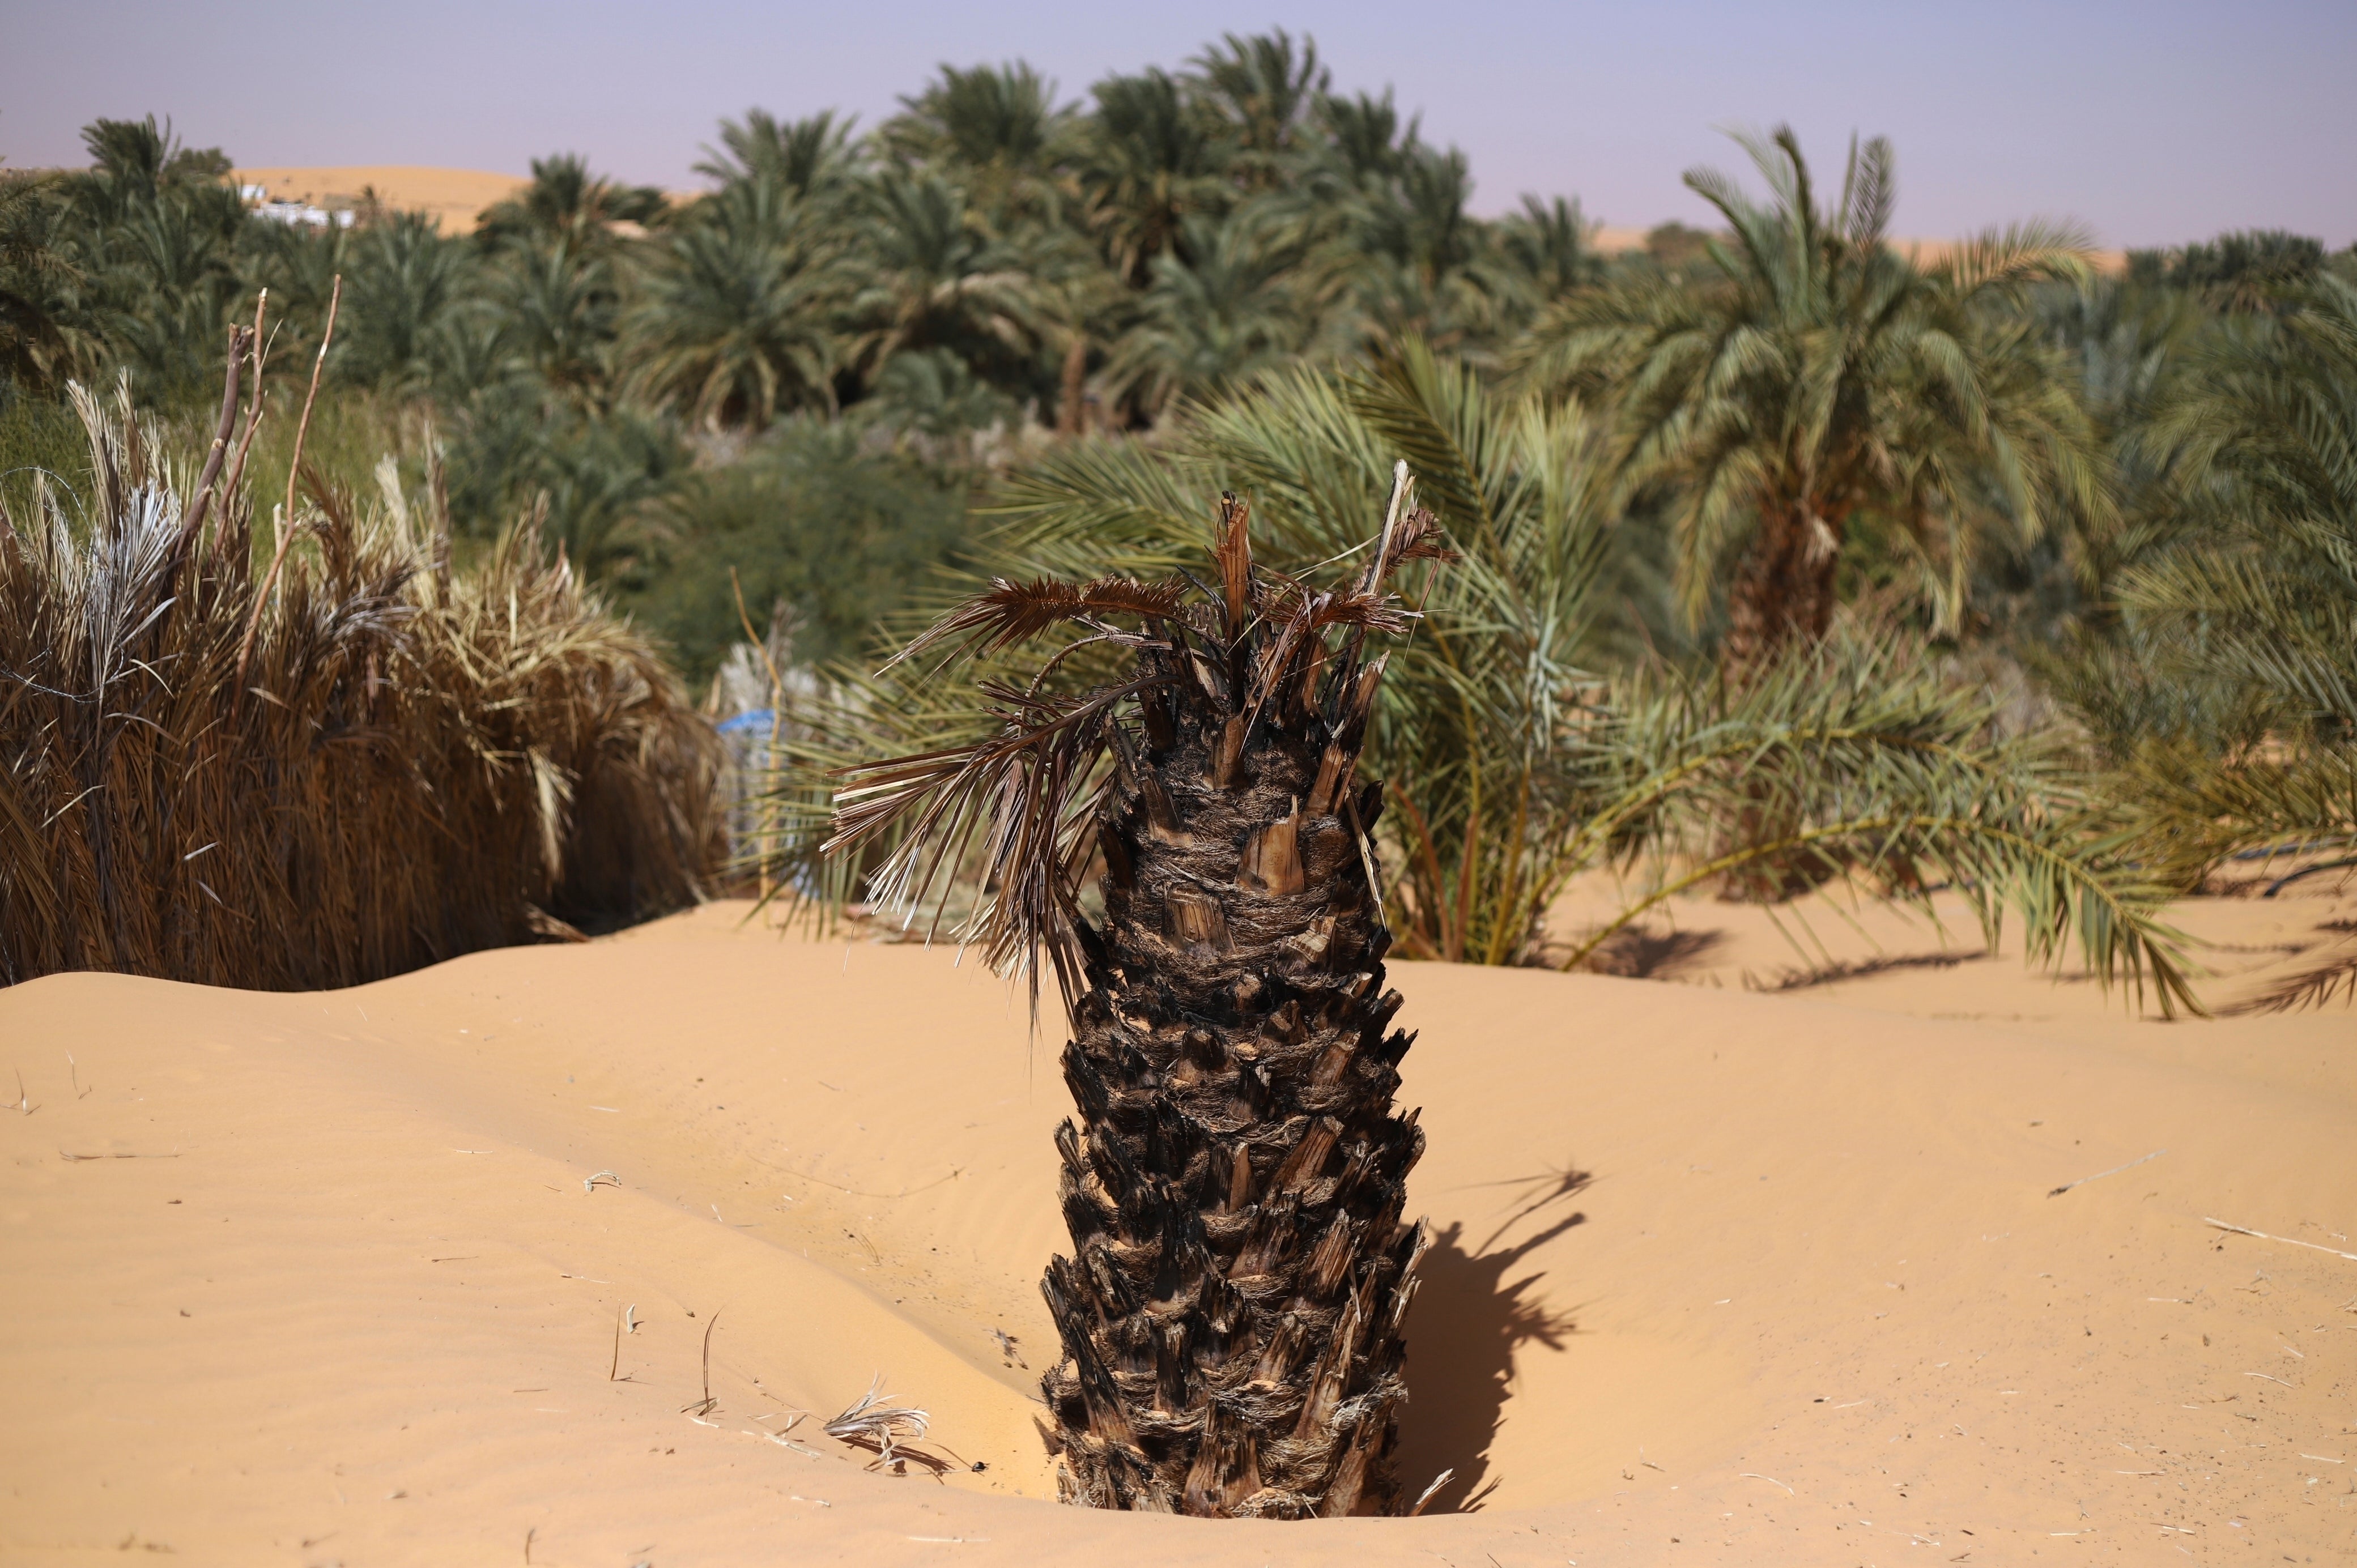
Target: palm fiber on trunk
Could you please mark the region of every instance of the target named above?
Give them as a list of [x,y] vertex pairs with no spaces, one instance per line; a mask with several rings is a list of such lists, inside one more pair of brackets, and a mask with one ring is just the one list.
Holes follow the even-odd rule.
[[[1066,1358],[1044,1380],[1072,1499],[1099,1506],[1203,1514],[1340,1515],[1392,1502],[1405,1315],[1426,1233],[1401,1221],[1404,1180],[1423,1147],[1419,1129],[1390,1110],[1409,1035],[1385,1031],[1402,999],[1383,984],[1389,936],[1369,892],[1364,830],[1381,796],[1372,785],[1351,798],[1344,759],[1319,789],[1328,725],[1313,710],[1263,721],[1222,784],[1218,758],[1232,714],[1201,681],[1172,682],[1168,743],[1125,758],[1099,838],[1107,864],[1103,950],[1090,953],[1063,1069],[1082,1116],[1060,1129],[1061,1198],[1075,1255],[1052,1262],[1043,1284]],[[1374,680],[1344,695],[1343,734],[1356,739]]]
[[[1252,567],[1243,504],[1228,497],[1213,556],[1220,587],[1190,601],[1187,583],[994,584],[910,649],[966,633],[969,650],[999,648],[1067,620],[1134,650],[1130,674],[1075,696],[986,682],[1004,727],[985,743],[855,768],[838,800],[834,853],[913,818],[913,834],[871,886],[901,889],[986,822],[987,912],[973,929],[1000,962],[1052,959],[1072,1024],[1061,1064],[1078,1112],[1056,1134],[1072,1255],[1051,1261],[1042,1285],[1063,1349],[1043,1384],[1065,1499],[1092,1506],[1211,1516],[1310,1517],[1397,1511],[1401,1491],[1393,1463],[1405,1397],[1403,1333],[1427,1233],[1403,1219],[1404,1185],[1424,1145],[1415,1117],[1391,1109],[1410,1035],[1389,1028],[1402,998],[1388,988],[1372,831],[1383,790],[1354,775],[1384,666],[1365,645],[1413,624],[1384,585],[1402,561],[1450,559],[1429,512],[1400,513],[1409,487],[1402,466],[1383,533],[1355,582],[1324,592]],[[1079,874],[1102,855],[1102,926],[1081,912]]]

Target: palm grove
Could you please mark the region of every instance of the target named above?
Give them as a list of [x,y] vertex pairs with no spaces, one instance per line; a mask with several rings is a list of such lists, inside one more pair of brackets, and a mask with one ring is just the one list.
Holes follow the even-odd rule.
[[[429,469],[463,547],[524,514],[701,678],[740,636],[735,598],[785,609],[799,662],[859,665],[883,623],[967,576],[1162,572],[1193,549],[1207,495],[1250,493],[1277,569],[1297,570],[1369,537],[1391,459],[1405,456],[1467,555],[1393,675],[1372,746],[1397,790],[1398,923],[1409,951],[1501,962],[1588,957],[1546,939],[1544,905],[1579,869],[1676,850],[1653,892],[1703,884],[1773,897],[1845,872],[1904,896],[1945,877],[2030,918],[2033,946],[2077,932],[2140,975],[2147,908],[2233,853],[2345,833],[2357,672],[2350,604],[2357,261],[2296,236],[2252,233],[2133,257],[2126,276],[2096,276],[2070,229],[2032,224],[1974,237],[1925,262],[1888,239],[1898,190],[1887,145],[1853,146],[1835,183],[1785,134],[1747,141],[1754,181],[1695,171],[1716,229],[1662,228],[1641,252],[1601,255],[1576,203],[1532,199],[1496,221],[1469,214],[1470,169],[1383,96],[1337,91],[1307,39],[1227,37],[1179,69],[1107,78],[1073,103],[1026,66],[947,68],[867,135],[830,115],[724,122],[693,200],[619,184],[557,156],[464,237],[375,208],[347,231],[263,222],[237,201],[221,153],[188,149],[153,122],[96,122],[86,171],[9,175],[0,188],[0,354],[8,495],[76,460],[62,387],[122,380],[142,404],[197,419],[224,328],[265,287],[282,362],[311,353],[339,276],[345,303],[309,464],[359,487],[387,452],[414,484]],[[925,689],[843,671],[860,720],[813,714],[811,752],[838,761],[949,717]],[[271,485],[289,460],[282,428],[254,456]]]

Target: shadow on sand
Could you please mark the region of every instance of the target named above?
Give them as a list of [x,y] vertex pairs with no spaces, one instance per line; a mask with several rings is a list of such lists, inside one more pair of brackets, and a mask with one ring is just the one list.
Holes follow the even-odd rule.
[[[1587,1172],[1569,1168],[1494,1185],[1516,1189],[1510,1216],[1482,1242],[1469,1246],[1461,1221],[1437,1230],[1419,1270],[1421,1283],[1408,1326],[1410,1397],[1397,1463],[1404,1487],[1411,1498],[1444,1468],[1455,1475],[1426,1507],[1427,1513],[1478,1509],[1499,1483],[1489,1472],[1488,1450],[1500,1426],[1519,1350],[1532,1340],[1556,1350],[1577,1327],[1572,1316],[1548,1306],[1540,1289],[1543,1271],[1508,1278],[1529,1253],[1586,1221],[1584,1212],[1561,1210],[1592,1179]],[[1511,1246],[1497,1245],[1508,1233],[1528,1222],[1539,1222],[1536,1232]]]
[[1624,978],[1671,980],[1677,978],[1687,967],[1700,962],[1729,939],[1724,930],[1655,929],[1631,925],[1603,942],[1582,965],[1587,972]]

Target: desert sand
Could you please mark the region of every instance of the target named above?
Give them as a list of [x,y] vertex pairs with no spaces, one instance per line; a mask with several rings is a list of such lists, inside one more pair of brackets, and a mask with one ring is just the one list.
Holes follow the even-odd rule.
[[473,170],[416,166],[328,166],[240,168],[232,176],[237,183],[266,186],[272,199],[323,206],[355,206],[370,189],[388,209],[425,211],[444,234],[471,234],[483,209],[514,194],[531,182],[520,177]]
[[[1591,233],[1591,242],[1601,254],[1613,255],[1646,249],[1650,231],[1647,228],[1620,225],[1598,225]],[[1928,266],[1941,262],[1958,247],[1956,240],[1894,238],[1890,243],[1918,263]],[[2111,276],[2126,274],[2127,262],[2126,250],[2100,248],[2088,252],[2089,263],[2098,272]]]
[[[0,1345],[0,1562],[49,1565],[153,1552],[182,1563],[1086,1563],[1823,1564],[2348,1561],[2357,1551],[2357,1017],[2345,1007],[2159,1024],[2085,983],[1979,953],[1977,929],[1813,919],[1826,945],[1803,960],[1754,911],[1694,900],[1620,955],[1653,979],[1394,964],[1419,1040],[1403,1068],[1431,1141],[1410,1193],[1439,1235],[1412,1321],[1405,1474],[1457,1473],[1424,1519],[1284,1524],[1104,1515],[1058,1507],[1033,1414],[1052,1338],[1035,1283],[1060,1235],[1050,1131],[1066,1108],[1052,1021],[1032,1036],[1019,995],[947,950],[778,933],[726,902],[590,943],[491,951],[346,993],[262,995],[102,974],[62,974],[0,992],[0,1250],[9,1309]],[[2314,877],[2282,893],[2187,905],[2225,1001],[2263,995],[2346,941],[2357,888]],[[924,1465],[896,1475],[817,1429],[876,1380],[931,1416]]]

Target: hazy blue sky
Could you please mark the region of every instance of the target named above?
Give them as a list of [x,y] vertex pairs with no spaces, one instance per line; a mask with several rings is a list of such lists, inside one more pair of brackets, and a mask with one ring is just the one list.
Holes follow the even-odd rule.
[[1221,32],[1281,27],[1314,35],[1341,89],[1393,87],[1435,138],[1470,154],[1483,212],[1501,210],[1525,191],[1579,195],[1592,218],[1631,226],[1704,214],[1677,177],[1691,164],[1740,160],[1716,127],[1791,120],[1819,163],[1835,168],[1851,130],[1893,137],[1900,173],[1900,232],[1936,236],[2029,215],[2078,217],[2108,245],[2158,245],[2236,227],[2289,227],[2341,245],[2357,239],[2357,0],[2260,0],[2247,4],[1766,4],[1732,0],[1538,4],[1488,0],[1203,0],[1189,5],[1047,3],[996,6],[937,0],[834,3],[400,0],[363,6],[264,1],[0,0],[0,153],[15,166],[81,162],[76,128],[95,116],[172,115],[184,137],[255,165],[418,162],[524,173],[533,156],[571,149],[630,179],[683,187],[717,119],[756,105],[787,117],[837,106],[873,124],[941,64],[1028,58],[1074,98],[1107,71],[1179,63]]

